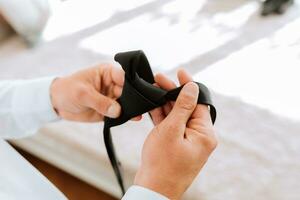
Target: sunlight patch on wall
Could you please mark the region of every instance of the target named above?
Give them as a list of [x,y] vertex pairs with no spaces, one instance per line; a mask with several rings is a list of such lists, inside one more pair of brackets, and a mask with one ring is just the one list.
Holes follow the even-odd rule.
[[152,20],[150,15],[145,15],[123,24],[115,27],[111,29],[94,35],[84,40],[80,44],[81,47],[103,54],[112,55],[120,51],[124,51],[136,49],[143,49],[146,53],[154,67],[161,67],[162,70],[168,70],[176,67],[179,63],[187,61],[196,56],[219,46],[234,37],[234,34],[226,33],[221,33],[213,27],[208,26],[204,26],[194,32],[190,32],[191,24],[187,23],[181,23],[173,25],[169,24],[168,18],[163,18],[155,20]]
[[113,55],[117,52],[138,49],[142,49],[146,52],[153,67],[162,71],[167,71],[177,67],[181,63],[185,63],[196,57],[209,51],[215,49],[236,37],[238,33],[236,30],[246,22],[248,17],[255,12],[256,6],[255,2],[244,4],[238,8],[233,12],[223,13],[221,18],[219,13],[213,14],[217,17],[211,17],[203,15],[199,12],[206,1],[191,1],[188,3],[182,0],[178,0],[167,4],[160,8],[150,14],[145,14],[125,23],[118,25],[94,35],[81,41],[80,47],[99,53],[107,55]]
[[124,0],[120,1],[116,0],[111,0],[107,1],[103,0],[70,0],[61,3],[55,7],[54,13],[50,19],[46,28],[43,35],[43,39],[47,41],[55,39],[55,38],[74,33],[102,22],[108,19],[114,14],[121,11],[126,11],[142,5],[146,3],[150,2],[150,0]]
[[171,2],[170,3],[162,7],[162,12],[166,14],[167,15],[179,15],[177,16],[181,19],[179,20],[191,20],[195,18],[198,14],[199,10],[200,12],[205,3],[206,4],[208,0],[199,0],[189,1],[189,3],[188,4],[186,0],[179,0]]
[[228,96],[233,96],[239,98],[245,102],[267,109],[279,115],[298,120],[300,120],[300,95],[299,91],[300,81],[299,77],[300,71],[300,19],[288,24],[272,35],[271,37],[262,39],[250,45],[207,68],[207,69],[195,75],[195,80],[206,83],[211,88],[218,93]]
[[258,4],[254,3],[249,1],[249,2],[229,12],[221,12],[214,15],[212,21],[214,22],[213,23],[225,26],[229,28],[233,28],[235,29],[239,28],[245,24],[251,15],[253,15],[258,9]]

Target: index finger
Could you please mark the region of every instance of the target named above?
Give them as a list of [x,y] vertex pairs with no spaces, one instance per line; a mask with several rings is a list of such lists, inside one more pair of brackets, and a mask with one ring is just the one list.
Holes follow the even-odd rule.
[[[210,121],[210,115],[209,110],[207,105],[202,104],[198,104],[192,115],[192,118],[202,118],[206,121],[208,118]],[[186,71],[184,69],[180,69],[177,74],[178,78],[179,81],[181,85],[186,84],[188,82],[194,81],[191,75]]]
[[114,83],[119,86],[122,87],[124,84],[124,77],[125,73],[122,69],[118,67],[112,66],[111,70],[110,71],[113,83]]

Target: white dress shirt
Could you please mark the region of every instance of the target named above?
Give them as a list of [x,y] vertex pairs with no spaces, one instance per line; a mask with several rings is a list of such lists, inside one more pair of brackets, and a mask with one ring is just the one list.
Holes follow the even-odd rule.
[[[49,91],[53,78],[42,78],[40,79],[21,81],[0,81],[0,137],[5,139],[23,137],[28,136],[35,133],[43,124],[59,120],[52,106]],[[11,147],[4,141],[0,139],[0,199],[59,199],[65,199],[64,195],[60,192],[44,177],[25,160]],[[145,188],[138,186],[131,186],[126,193],[122,200],[167,200],[167,198],[160,194]]]

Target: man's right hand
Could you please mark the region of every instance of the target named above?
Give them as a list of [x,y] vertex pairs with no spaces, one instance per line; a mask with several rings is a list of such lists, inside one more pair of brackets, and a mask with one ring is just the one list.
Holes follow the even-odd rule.
[[[206,162],[212,151],[216,148],[217,142],[207,105],[197,105],[197,101],[199,90],[197,85],[192,82],[192,78],[182,69],[178,74],[178,78],[180,83],[185,85],[179,95],[176,102],[169,103],[163,107],[155,109],[151,113],[153,120],[156,125],[147,138],[144,144],[142,154],[142,162],[135,178],[135,184],[152,190],[161,194],[171,199],[179,199],[192,182]],[[162,89],[170,90],[176,87],[174,83],[162,75],[156,75],[156,82]]]

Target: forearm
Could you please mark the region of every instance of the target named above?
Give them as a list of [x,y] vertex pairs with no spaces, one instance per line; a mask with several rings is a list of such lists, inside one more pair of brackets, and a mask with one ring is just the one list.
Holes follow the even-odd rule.
[[53,78],[42,78],[40,79],[31,80],[9,81],[4,81],[0,82],[0,137],[4,138],[8,138],[23,137],[35,133],[36,130],[46,123],[53,121],[55,121],[59,119],[52,107],[50,95],[50,89]]
[[[59,118],[53,108],[50,95],[50,89],[54,78],[43,78],[39,79],[22,81],[0,81],[0,137],[5,138],[9,138],[24,137],[33,134],[39,128],[46,123],[58,120]],[[167,200],[168,198],[148,189],[138,186],[132,186],[121,200],[136,200],[141,199],[148,200]]]

